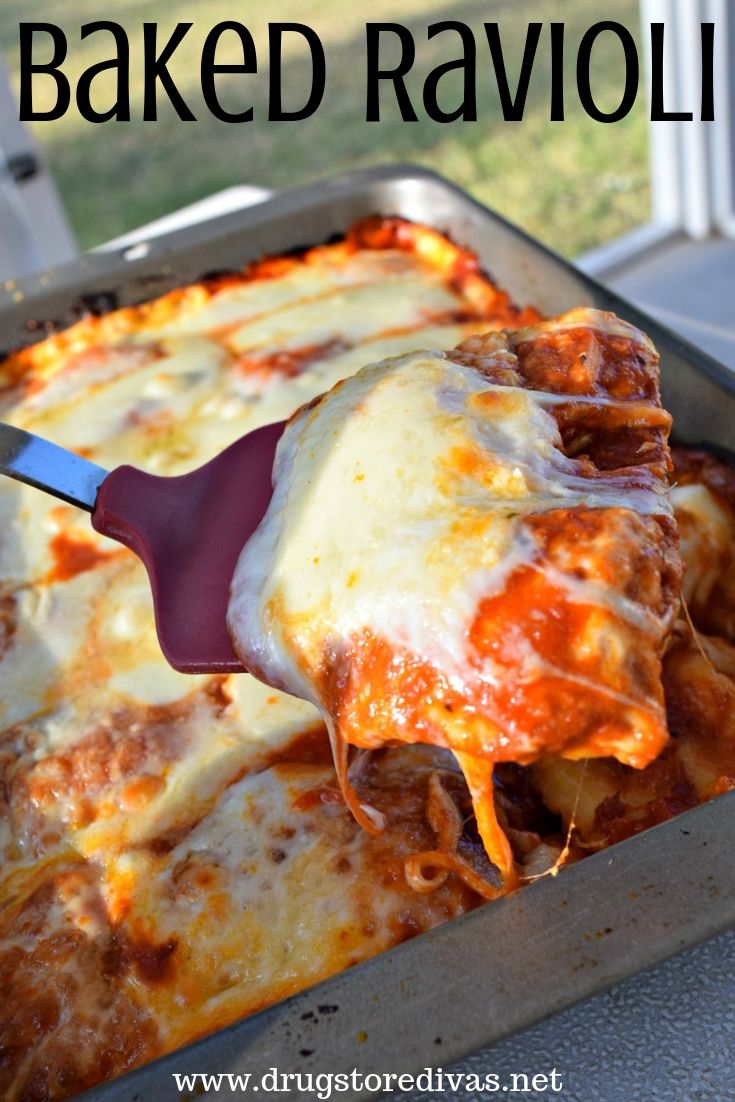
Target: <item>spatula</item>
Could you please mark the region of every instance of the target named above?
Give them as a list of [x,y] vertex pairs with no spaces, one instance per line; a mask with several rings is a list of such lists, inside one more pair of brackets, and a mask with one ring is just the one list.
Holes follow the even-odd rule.
[[234,653],[225,624],[230,583],[240,551],[263,517],[272,493],[271,475],[276,446],[286,423],[264,426],[243,437],[205,465],[185,475],[170,477],[155,476],[128,465],[109,471],[42,438],[9,425],[0,424],[0,472],[90,512],[94,529],[134,550],[146,566],[152,590],[157,634],[164,655],[172,667],[186,673],[223,673],[244,671]]

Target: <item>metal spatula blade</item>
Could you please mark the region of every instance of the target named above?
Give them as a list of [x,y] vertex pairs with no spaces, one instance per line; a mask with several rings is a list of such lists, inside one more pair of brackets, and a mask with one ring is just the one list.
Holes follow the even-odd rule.
[[161,649],[170,665],[183,673],[240,673],[244,669],[234,654],[226,626],[229,587],[240,551],[263,517],[272,493],[272,470],[276,447],[286,423],[267,425],[241,438],[205,465],[185,475],[170,477],[154,476],[132,466],[121,466],[111,472],[39,437],[9,425],[0,424],[0,471],[90,512],[94,530],[127,546],[141,558],[147,569],[153,595],[156,628]]

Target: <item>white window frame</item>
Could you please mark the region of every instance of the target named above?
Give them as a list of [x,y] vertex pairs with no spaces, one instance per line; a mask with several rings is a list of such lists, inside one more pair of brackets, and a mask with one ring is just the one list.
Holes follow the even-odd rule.
[[715,23],[714,66],[715,122],[667,121],[649,123],[649,151],[651,199],[651,221],[582,255],[575,263],[587,273],[598,277],[635,260],[652,248],[682,235],[699,240],[717,234],[735,238],[735,167],[732,102],[735,98],[735,72],[729,73],[731,58],[735,59],[735,21],[728,0],[640,0],[640,12],[643,31],[644,63],[647,78],[651,72],[650,23],[663,21],[666,31],[664,57],[664,101],[668,110],[698,110],[701,66],[699,23]]

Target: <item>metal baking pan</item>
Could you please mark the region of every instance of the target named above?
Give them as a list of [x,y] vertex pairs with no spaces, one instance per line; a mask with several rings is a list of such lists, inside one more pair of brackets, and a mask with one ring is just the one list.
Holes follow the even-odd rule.
[[[734,792],[721,797],[497,901],[397,947],[247,1019],[79,1096],[87,1102],[139,1102],[182,1098],[171,1073],[251,1072],[253,1083],[266,1071],[406,1073],[453,1062],[735,924],[735,868],[730,841],[735,822]],[[531,303],[549,315],[583,304],[612,310],[648,331],[661,353],[663,402],[674,415],[676,438],[735,451],[735,377],[715,361],[586,276],[439,176],[411,166],[394,166],[363,171],[284,193],[263,203],[116,253],[95,255],[8,288],[0,296],[0,348],[28,343],[85,312],[140,302],[216,269],[238,268],[250,259],[323,242],[345,231],[353,220],[370,214],[397,215],[432,225],[475,250],[489,273],[520,304]],[[367,1092],[340,1092],[341,1099],[367,1097]]]

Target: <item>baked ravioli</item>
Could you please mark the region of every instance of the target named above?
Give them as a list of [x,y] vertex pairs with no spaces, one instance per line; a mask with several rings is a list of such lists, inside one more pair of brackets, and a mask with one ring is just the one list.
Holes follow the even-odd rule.
[[379,831],[382,823],[350,793],[347,745],[371,749],[402,742],[421,742],[451,748],[465,776],[486,852],[508,883],[514,882],[513,854],[494,812],[493,764],[504,760],[526,764],[550,752],[571,758],[611,757],[639,769],[655,759],[668,738],[661,678],[662,650],[677,613],[681,570],[667,484],[669,415],[660,406],[656,352],[642,333],[610,314],[578,309],[560,318],[522,330],[487,334],[448,352],[416,352],[367,367],[300,412],[287,427],[276,454],[273,501],[242,553],[234,576],[228,617],[235,648],[244,665],[266,681],[315,703],[325,715],[345,796],[363,827]]
[[[429,897],[418,896],[405,880],[404,861],[434,845],[434,831],[426,815],[427,786],[437,769],[461,806],[466,796],[441,754],[402,750],[365,765],[365,801],[383,812],[387,828],[378,840],[361,831],[341,799],[323,721],[313,705],[265,687],[250,676],[183,676],[167,667],[157,643],[146,571],[132,553],[92,531],[87,514],[8,479],[0,479],[0,1096],[9,1102],[65,1098],[242,1017],[474,907],[482,897],[455,876]],[[264,258],[242,270],[182,287],[152,302],[90,316],[58,331],[37,318],[28,329],[28,346],[9,355],[0,366],[0,417],[109,467],[128,462],[153,473],[173,475],[198,467],[251,429],[283,418],[367,362],[424,345],[448,347],[475,333],[539,318],[533,308],[519,308],[483,274],[475,257],[431,229],[395,220],[372,219],[354,226],[345,239],[289,257]],[[462,847],[481,864],[483,850],[470,831]]]
[[[0,1095],[6,1102],[61,1100],[224,1026],[481,904],[504,889],[479,837],[469,792],[453,753],[440,746],[415,743],[351,752],[349,786],[381,832],[362,830],[344,801],[322,715],[313,704],[263,684],[250,675],[184,677],[168,668],[157,644],[146,572],[133,554],[92,532],[87,515],[5,478],[0,481]],[[292,256],[262,259],[243,270],[190,284],[153,301],[84,318],[63,330],[32,318],[26,346],[0,364],[0,417],[111,467],[127,462],[160,474],[180,474],[203,463],[247,431],[286,417],[366,364],[426,348],[465,348],[453,359],[487,358],[489,330],[518,330],[541,320],[533,306],[517,306],[483,274],[475,256],[428,228],[393,219],[372,219],[354,226],[342,240]],[[664,695],[670,738],[654,762],[640,770],[607,756],[582,763],[550,752],[529,765],[494,762],[494,808],[521,882],[603,846],[735,785],[735,559],[735,473],[724,462],[686,450],[675,452],[673,505],[687,571],[685,586],[696,635],[680,615],[663,654]],[[538,410],[556,418],[565,456],[610,470],[629,463],[591,451],[601,440],[590,417],[660,417],[653,395],[617,394],[607,372],[576,406],[553,383],[548,363],[569,363],[558,334],[542,374],[518,350],[507,349],[508,368],[530,372],[524,384],[505,374],[487,384],[552,394]],[[577,377],[599,360],[588,327],[566,331],[578,347]],[[666,427],[647,420],[627,434],[641,445]],[[666,520],[641,511],[635,524],[645,532]],[[658,493],[656,473],[638,487],[648,502]],[[633,354],[642,356],[641,382],[652,368],[646,343]]]

